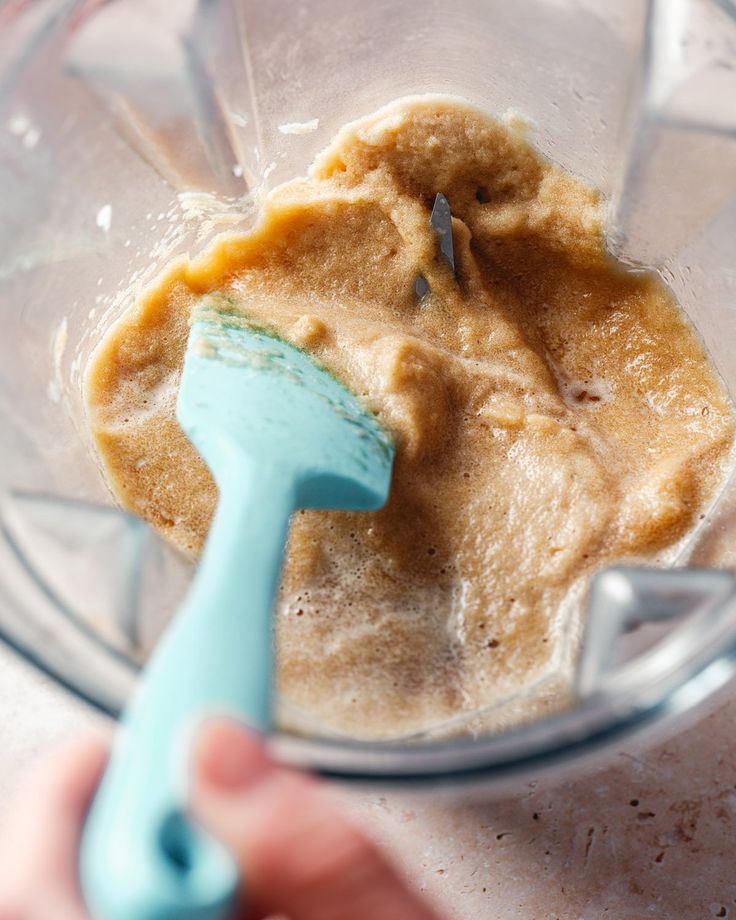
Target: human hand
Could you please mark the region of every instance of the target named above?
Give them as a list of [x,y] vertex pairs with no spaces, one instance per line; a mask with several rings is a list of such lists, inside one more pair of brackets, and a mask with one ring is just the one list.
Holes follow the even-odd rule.
[[0,920],[90,920],[83,906],[77,879],[77,857],[83,820],[107,760],[108,744],[106,739],[95,737],[64,745],[33,768],[19,790],[2,825],[0,836]]
[[249,905],[238,917],[258,920],[276,914],[294,920],[439,920],[438,916],[409,889],[378,848],[348,821],[322,784],[312,777],[274,765],[253,734],[233,721],[221,720],[206,725],[200,735],[194,761],[193,812],[200,822],[228,846],[238,862],[243,880],[243,903]]
[[[193,761],[191,809],[196,819],[229,847],[242,871],[243,889],[237,920],[259,920],[278,913],[294,920],[438,920],[438,916],[411,892],[379,851],[344,816],[319,781],[276,765],[269,759],[254,734],[229,719],[206,724],[198,737]],[[89,920],[79,889],[76,864],[83,819],[107,760],[107,743],[97,738],[66,746],[43,762],[24,783],[0,832],[0,920]]]

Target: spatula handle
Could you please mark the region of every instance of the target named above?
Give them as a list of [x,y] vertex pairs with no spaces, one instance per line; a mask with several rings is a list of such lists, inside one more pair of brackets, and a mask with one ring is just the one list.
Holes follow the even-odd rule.
[[88,817],[82,843],[80,871],[84,895],[95,920],[221,920],[230,916],[238,884],[237,868],[230,854],[187,816],[187,768],[192,730],[202,715],[228,712],[263,730],[270,722],[272,655],[271,616],[295,492],[294,475],[273,465],[256,469],[236,452],[225,466],[226,473],[220,482],[220,500],[195,581],[182,610],[158,647],[124,720],[108,767]]

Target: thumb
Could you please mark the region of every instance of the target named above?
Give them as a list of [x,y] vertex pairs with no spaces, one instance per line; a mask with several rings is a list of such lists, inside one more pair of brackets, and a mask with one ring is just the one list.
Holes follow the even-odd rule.
[[411,892],[383,856],[345,817],[316,780],[278,766],[268,759],[256,736],[233,721],[223,720],[210,723],[200,733],[195,752],[192,808],[198,820],[229,847],[239,866],[249,917],[260,918],[276,913],[288,915],[293,920],[438,920],[437,916]]

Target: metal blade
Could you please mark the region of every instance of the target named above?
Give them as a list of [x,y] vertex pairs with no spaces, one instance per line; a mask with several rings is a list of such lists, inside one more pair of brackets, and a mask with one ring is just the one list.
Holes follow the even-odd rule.
[[430,223],[437,235],[441,255],[455,275],[454,249],[452,231],[452,218],[449,203],[445,195],[440,192],[436,196],[431,216]]
[[[454,274],[456,274],[452,230],[452,217],[448,200],[444,194],[440,192],[436,195],[430,219],[430,225],[434,230],[438,241],[440,254]],[[424,276],[420,274],[415,279],[415,291],[417,298],[421,299],[430,292],[430,286]]]

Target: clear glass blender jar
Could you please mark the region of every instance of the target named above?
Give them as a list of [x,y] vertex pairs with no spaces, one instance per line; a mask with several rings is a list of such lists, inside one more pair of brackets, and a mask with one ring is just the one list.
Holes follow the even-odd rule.
[[[0,4],[0,366],[0,629],[6,641],[80,696],[115,715],[134,686],[137,672],[187,587],[191,567],[142,523],[114,506],[90,447],[81,397],[81,372],[100,334],[169,257],[199,250],[222,229],[250,225],[262,191],[303,171],[340,125],[399,96],[425,92],[455,93],[493,113],[515,108],[534,124],[534,140],[552,159],[601,188],[609,200],[612,247],[630,262],[657,266],[694,323],[732,394],[736,388],[736,275],[730,263],[736,222],[736,110],[736,10],[729,0],[551,0],[357,3],[344,0],[257,3],[253,0],[132,0],[73,2],[34,0]],[[637,730],[667,724],[731,679],[736,669],[736,582],[731,574],[736,487],[730,482],[668,570],[612,570],[599,576],[590,593],[589,612],[573,706],[557,715],[502,733],[459,725],[453,737],[439,738],[443,728],[390,744],[311,735],[278,735],[273,742],[283,758],[335,776],[396,781],[516,780],[564,761],[574,764]]]

